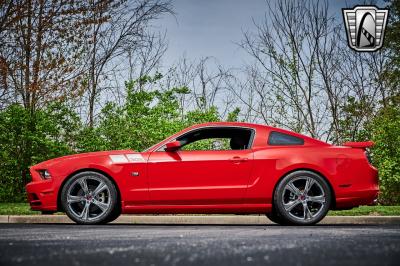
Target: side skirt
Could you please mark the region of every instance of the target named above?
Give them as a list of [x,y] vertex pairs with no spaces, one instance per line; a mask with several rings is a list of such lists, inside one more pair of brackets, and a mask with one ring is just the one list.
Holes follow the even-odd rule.
[[267,213],[272,210],[272,204],[240,204],[198,205],[126,205],[122,201],[122,213],[127,214],[194,214],[192,213],[201,214],[220,214],[224,213],[239,214],[254,214]]

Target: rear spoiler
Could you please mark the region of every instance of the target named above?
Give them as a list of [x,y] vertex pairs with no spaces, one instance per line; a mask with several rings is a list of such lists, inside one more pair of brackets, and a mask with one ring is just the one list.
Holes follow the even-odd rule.
[[347,142],[343,143],[343,146],[346,146],[354,148],[360,148],[364,149],[374,146],[374,142],[372,141],[366,141],[364,142]]

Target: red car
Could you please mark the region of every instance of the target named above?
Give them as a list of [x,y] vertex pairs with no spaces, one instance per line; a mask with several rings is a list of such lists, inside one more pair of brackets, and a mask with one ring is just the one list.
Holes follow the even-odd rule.
[[37,164],[29,169],[33,180],[26,187],[31,208],[46,213],[64,210],[71,219],[80,224],[95,224],[111,222],[121,214],[170,213],[202,213],[265,214],[273,221],[280,224],[308,225],[317,223],[326,215],[329,209],[346,209],[361,205],[372,204],[378,195],[378,172],[371,164],[366,149],[374,144],[370,142],[358,142],[346,143],[342,146],[334,146],[306,136],[285,130],[263,125],[244,123],[228,123],[222,122],[196,125],[179,132],[142,152],[129,150],[105,151],[72,155],[54,159]]

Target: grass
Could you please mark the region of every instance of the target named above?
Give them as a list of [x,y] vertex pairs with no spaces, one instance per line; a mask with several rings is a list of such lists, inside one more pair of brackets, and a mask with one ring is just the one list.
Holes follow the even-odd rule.
[[367,215],[384,216],[399,216],[400,214],[400,206],[384,206],[378,205],[380,206],[362,206],[348,210],[336,211],[331,211],[327,214],[329,215],[334,216],[363,216]]
[[[336,216],[363,216],[367,215],[390,216],[400,216],[400,206],[363,206],[349,210],[337,211],[330,211],[327,215]],[[35,215],[42,214],[38,211],[31,211],[28,203],[0,203],[0,215]]]
[[35,211],[31,211],[28,203],[0,203],[0,215],[25,215],[40,214],[40,212]]

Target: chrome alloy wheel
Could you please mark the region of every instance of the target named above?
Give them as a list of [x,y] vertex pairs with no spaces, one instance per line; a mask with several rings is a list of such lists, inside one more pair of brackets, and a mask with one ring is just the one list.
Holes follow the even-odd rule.
[[326,196],[322,187],[320,183],[315,179],[311,177],[307,176],[299,176],[289,181],[284,188],[282,194],[282,201],[284,209],[289,215],[297,220],[310,220],[315,217],[319,215],[324,208],[327,201]]
[[100,178],[96,176],[82,176],[74,181],[69,188],[67,192],[67,206],[71,213],[78,219],[82,221],[91,221],[99,218],[105,214],[110,208],[112,204],[112,198],[110,193],[110,189],[106,183]]

